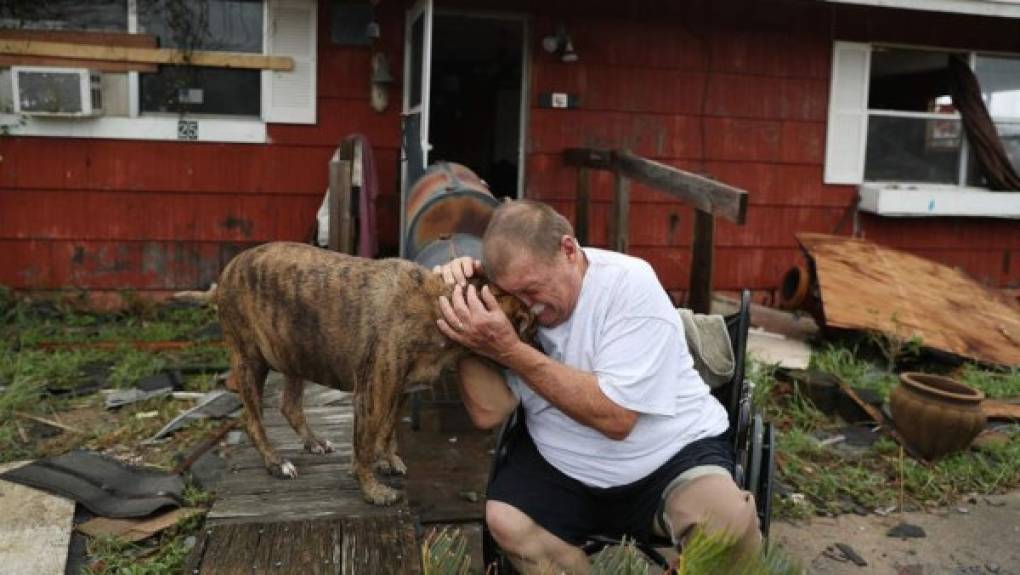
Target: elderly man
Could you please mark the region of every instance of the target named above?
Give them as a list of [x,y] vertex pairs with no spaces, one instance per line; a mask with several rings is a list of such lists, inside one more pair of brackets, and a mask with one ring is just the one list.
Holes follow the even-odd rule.
[[[731,476],[734,460],[727,432],[728,416],[694,369],[679,318],[650,265],[643,261],[623,254],[579,246],[568,221],[545,204],[524,200],[505,203],[495,211],[483,239],[483,263],[462,257],[436,270],[457,287],[450,299],[441,298],[439,328],[450,338],[507,368],[506,373],[476,359],[464,360],[458,368],[463,399],[474,424],[482,428],[495,428],[520,404],[524,406],[526,430],[490,487],[485,513],[491,533],[522,573],[550,564],[569,572],[586,572],[590,563],[578,546],[591,533],[647,538],[653,532],[680,543],[695,525],[728,534],[743,551],[758,549],[760,538],[753,497],[737,487]],[[545,353],[521,341],[486,286],[479,293],[464,280],[483,269],[490,281],[530,306],[539,323],[538,341]]]

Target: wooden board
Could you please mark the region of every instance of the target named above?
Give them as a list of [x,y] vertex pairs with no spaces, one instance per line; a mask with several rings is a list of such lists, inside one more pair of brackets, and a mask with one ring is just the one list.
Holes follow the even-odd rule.
[[[0,571],[7,573],[28,573],[40,575],[60,575],[64,573],[72,529],[72,522],[75,506],[74,501],[15,483],[0,480]],[[0,471],[5,471],[19,467],[29,462],[18,462],[0,465]]]
[[353,517],[256,524],[221,525],[208,528],[202,533],[189,557],[184,572],[200,574],[257,573],[265,572],[315,574],[410,574],[421,573],[420,557],[415,538],[413,523],[406,513],[381,517]]
[[247,53],[194,51],[189,54],[173,49],[128,47],[104,45],[84,45],[65,42],[57,42],[15,39],[0,39],[0,54],[103,61],[129,63],[165,64],[254,69],[266,69],[280,71],[293,71],[293,58]]
[[1020,307],[996,291],[982,286],[961,271],[909,254],[885,248],[864,240],[819,234],[798,234],[797,239],[813,262],[820,289],[826,326],[879,332],[903,338],[920,337],[924,346],[983,362],[1006,365],[1020,365]]
[[[231,449],[225,458],[229,473],[217,487],[217,498],[207,516],[207,524],[215,525],[358,516],[385,516],[408,512],[406,502],[384,508],[363,501],[357,482],[348,475],[351,459],[351,438],[353,431],[353,414],[349,394],[306,382],[304,400],[306,420],[315,432],[335,445],[336,452],[324,455],[314,455],[306,452],[299,437],[285,420],[279,409],[279,395],[282,385],[282,377],[274,372],[267,380],[263,413],[264,426],[268,437],[279,453],[298,468],[298,478],[286,480],[273,477],[266,471],[261,457],[245,438],[243,443]],[[401,487],[401,480],[386,480],[396,487]]]
[[[141,48],[157,48],[157,39],[154,35],[107,32],[34,30],[16,29],[0,29],[0,39],[42,41],[95,46],[117,46]],[[20,65],[28,66],[76,67],[108,72],[125,72],[129,71],[156,72],[159,67],[155,64],[118,62],[24,55],[0,55],[0,66]]]

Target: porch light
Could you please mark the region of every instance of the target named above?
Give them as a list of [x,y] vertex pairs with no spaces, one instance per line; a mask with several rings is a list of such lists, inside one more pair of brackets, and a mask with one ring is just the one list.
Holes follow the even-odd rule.
[[573,46],[572,39],[564,25],[560,24],[557,28],[555,35],[545,36],[542,40],[543,49],[550,54],[559,54],[561,62],[568,63],[573,63],[578,61],[578,56]]

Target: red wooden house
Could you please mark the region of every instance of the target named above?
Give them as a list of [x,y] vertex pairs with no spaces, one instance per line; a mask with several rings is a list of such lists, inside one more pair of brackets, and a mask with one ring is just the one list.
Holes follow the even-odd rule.
[[[574,147],[620,148],[748,190],[746,225],[717,225],[714,286],[718,290],[755,289],[760,300],[771,297],[784,271],[802,259],[793,234],[802,231],[857,235],[957,266],[993,287],[1020,287],[1020,193],[987,190],[950,98],[918,80],[953,56],[963,57],[980,80],[983,96],[1014,165],[1020,165],[1020,6],[991,0],[799,0],[471,1],[210,0],[202,4],[207,31],[196,44],[200,50],[290,55],[296,66],[288,72],[207,67],[189,75],[174,66],[101,73],[103,112],[78,118],[14,114],[13,68],[0,70],[0,229],[0,284],[26,291],[80,289],[102,296],[128,289],[155,296],[211,283],[224,263],[242,248],[272,240],[310,240],[327,182],[327,163],[341,138],[357,132],[369,138],[378,167],[380,192],[376,201],[381,256],[398,253],[403,159],[421,153],[470,165],[501,194],[543,200],[572,218],[577,170],[564,164],[563,149]],[[651,261],[666,287],[682,298],[689,272],[692,211],[659,192],[637,186],[631,190],[630,251]],[[48,12],[16,16],[0,12],[1,26],[154,34],[163,47],[183,42],[159,9],[146,9],[147,0],[103,0],[94,2],[53,1]],[[602,173],[593,180],[592,244],[605,244],[612,177]],[[372,91],[389,96],[385,109]]]

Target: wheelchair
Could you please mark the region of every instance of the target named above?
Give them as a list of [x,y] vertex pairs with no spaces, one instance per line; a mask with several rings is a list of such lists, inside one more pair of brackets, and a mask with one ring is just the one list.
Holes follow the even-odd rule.
[[[747,342],[750,323],[750,291],[744,290],[741,294],[739,310],[735,313],[724,317],[734,355],[734,373],[731,379],[713,389],[712,393],[727,410],[732,434],[735,457],[734,480],[738,486],[754,495],[762,539],[767,541],[771,516],[773,480],[775,465],[775,432],[771,422],[765,421],[762,413],[754,409],[751,402],[751,388],[745,377]],[[495,475],[506,460],[517,436],[524,431],[523,410],[520,406],[503,424],[499,432],[488,478],[490,486]],[[498,547],[486,524],[483,520],[483,558],[485,566],[495,565],[499,574],[515,573],[506,554]],[[668,561],[655,547],[672,547],[672,542],[665,538],[654,538],[648,541],[636,541],[634,545],[653,562],[664,569],[669,568]],[[620,540],[593,534],[581,548],[590,556],[608,546],[620,544]]]

